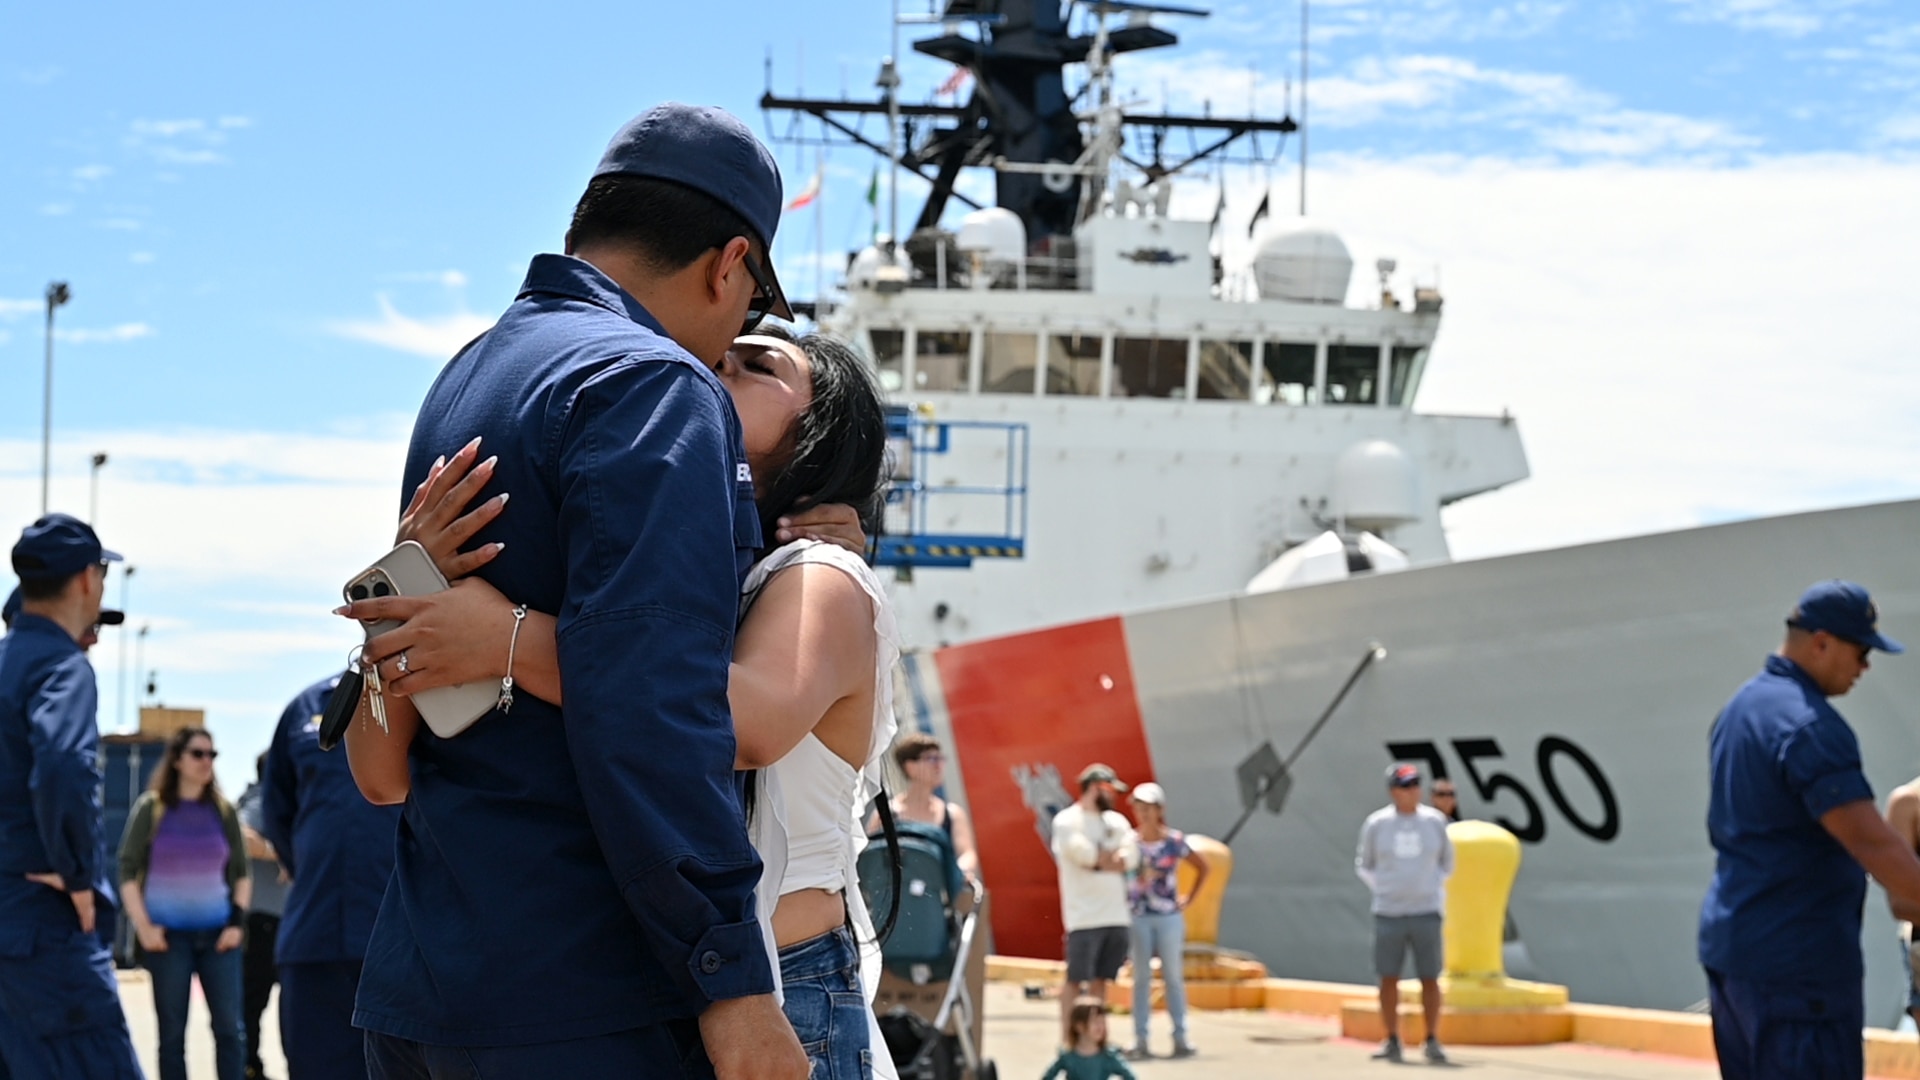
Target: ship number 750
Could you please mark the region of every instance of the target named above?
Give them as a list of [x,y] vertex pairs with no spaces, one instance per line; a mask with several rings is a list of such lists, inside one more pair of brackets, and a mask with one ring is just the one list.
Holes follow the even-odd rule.
[[[1610,783],[1595,760],[1576,744],[1562,737],[1549,735],[1539,741],[1535,757],[1541,786],[1557,810],[1575,830],[1599,842],[1609,842],[1617,837],[1620,826],[1619,806]],[[1516,800],[1526,816],[1519,823],[1501,815],[1491,818],[1523,842],[1538,843],[1545,838],[1547,824],[1539,801],[1522,781],[1506,771],[1484,771],[1479,763],[1505,757],[1497,740],[1490,738],[1453,739],[1451,745],[1482,801],[1491,804],[1506,793]],[[1600,801],[1599,821],[1589,821],[1568,801],[1555,770],[1556,759],[1564,757],[1584,775]],[[1432,740],[1386,743],[1388,754],[1396,761],[1425,762],[1432,779],[1449,778],[1446,759],[1438,744]]]

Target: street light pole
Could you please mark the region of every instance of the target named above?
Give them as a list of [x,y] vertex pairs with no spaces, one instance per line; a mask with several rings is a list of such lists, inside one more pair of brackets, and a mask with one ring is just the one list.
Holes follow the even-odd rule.
[[[150,629],[150,624],[143,623],[138,632],[136,640],[136,673],[144,669],[144,649]],[[151,687],[151,680],[148,686]]]
[[69,301],[71,296],[68,284],[64,282],[53,282],[48,285],[46,292],[47,314],[46,329],[43,416],[43,448],[41,516],[48,513],[50,477],[50,441],[52,400],[54,320],[55,309]]
[[[116,720],[121,730],[131,730],[125,709],[126,703],[127,657],[126,624],[122,623],[119,633],[119,663]],[[130,580],[136,570],[132,564],[126,564],[123,569],[121,610],[125,613],[128,609],[128,597],[130,589]],[[144,640],[144,627],[140,632]]]
[[88,522],[97,532],[99,527],[98,510],[98,488],[99,474],[101,467],[108,463],[108,455],[103,452],[96,452],[91,456],[90,498]]

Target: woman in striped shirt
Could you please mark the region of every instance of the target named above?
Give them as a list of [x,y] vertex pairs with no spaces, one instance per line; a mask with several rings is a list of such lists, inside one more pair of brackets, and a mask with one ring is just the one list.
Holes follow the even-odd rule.
[[123,905],[138,936],[142,963],[151,972],[158,1030],[161,1080],[186,1080],[185,1030],[193,976],[197,974],[212,1018],[218,1080],[243,1080],[247,1043],[242,1012],[242,928],[251,890],[248,861],[237,813],[220,792],[212,770],[216,754],[210,733],[196,727],[174,731],[149,789],[134,805],[121,845],[119,862]]

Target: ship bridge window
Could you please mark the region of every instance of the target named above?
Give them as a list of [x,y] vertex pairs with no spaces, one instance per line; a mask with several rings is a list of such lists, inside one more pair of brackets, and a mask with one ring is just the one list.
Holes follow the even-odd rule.
[[904,331],[896,329],[870,329],[869,334],[869,354],[872,359],[880,385],[887,393],[895,393],[903,388]]
[[1251,396],[1253,343],[1249,341],[1222,341],[1204,340],[1200,342],[1199,363],[1198,397],[1202,399],[1248,401]]
[[1100,393],[1100,362],[1104,335],[1082,333],[1052,335],[1049,340],[1048,371],[1045,392],[1050,395],[1094,396]]
[[1035,333],[990,332],[985,335],[981,386],[984,392],[1000,394],[1032,394],[1034,389],[1037,343],[1038,339]]
[[1267,373],[1267,386],[1263,388],[1273,402],[1292,405],[1305,405],[1314,401],[1316,344],[1310,343],[1287,342],[1268,342],[1263,351],[1264,366]]
[[1115,343],[1115,396],[1150,397],[1182,397],[1185,393],[1188,341],[1184,338],[1141,338],[1119,337]]
[[1423,346],[1394,346],[1391,356],[1390,381],[1388,404],[1396,407],[1409,405],[1417,391],[1419,382],[1427,356],[1428,348]]
[[968,387],[968,368],[972,334],[968,331],[929,330],[922,328],[916,333],[915,390],[921,392],[965,392]]
[[1378,345],[1359,345],[1333,344],[1328,347],[1326,403],[1355,405],[1376,403],[1380,351]]

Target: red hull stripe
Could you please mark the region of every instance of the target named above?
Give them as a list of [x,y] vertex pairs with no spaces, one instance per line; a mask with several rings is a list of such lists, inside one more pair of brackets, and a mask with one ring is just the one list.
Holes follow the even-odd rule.
[[1079,794],[1076,777],[1089,762],[1106,762],[1130,785],[1153,779],[1152,764],[1132,675],[1122,618],[1111,618],[942,649],[934,653],[959,759],[964,765],[968,802],[977,834],[983,878],[994,894],[994,948],[1009,955],[1056,959],[1064,956],[1056,867],[1043,836],[1054,812]]

